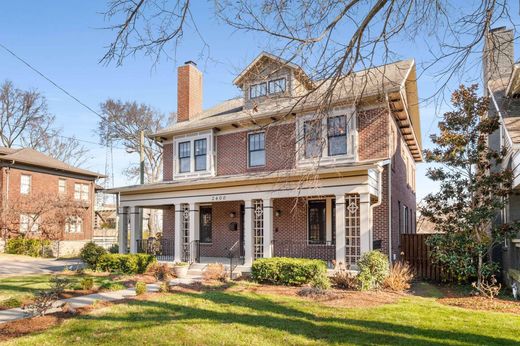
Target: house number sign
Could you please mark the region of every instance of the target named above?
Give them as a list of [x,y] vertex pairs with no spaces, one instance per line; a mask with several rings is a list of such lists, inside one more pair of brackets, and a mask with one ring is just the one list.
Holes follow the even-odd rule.
[[218,196],[212,196],[211,199],[213,201],[222,201],[226,199],[226,196],[220,195],[216,195]]

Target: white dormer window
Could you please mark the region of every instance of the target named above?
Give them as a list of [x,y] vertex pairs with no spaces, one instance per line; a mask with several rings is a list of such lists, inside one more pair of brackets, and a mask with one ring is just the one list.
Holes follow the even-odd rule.
[[183,173],[190,172],[191,170],[191,152],[190,148],[191,142],[189,141],[185,141],[187,142],[183,142],[179,143],[178,147],[179,147],[178,153],[179,163],[179,173]]
[[259,97],[266,96],[267,94],[267,83],[265,82],[257,84],[251,86],[250,89],[250,99],[258,98]]
[[356,112],[351,108],[334,110],[328,117],[311,114],[305,115],[299,118],[297,122],[297,131],[299,136],[297,152],[299,166],[308,166],[316,163],[323,165],[346,162],[351,162],[356,159],[357,145],[356,140],[357,136],[356,125]]
[[269,94],[274,94],[281,93],[285,92],[286,88],[286,80],[285,78],[282,78],[278,79],[269,81],[268,85],[269,87]]
[[207,140],[208,139],[204,138],[203,139],[199,139],[194,141],[194,145],[195,165],[195,171],[206,171],[207,167]]
[[202,132],[178,137],[173,139],[173,147],[175,148],[174,157],[174,165],[173,170],[174,174],[174,178],[193,177],[213,175],[213,137],[212,132]]

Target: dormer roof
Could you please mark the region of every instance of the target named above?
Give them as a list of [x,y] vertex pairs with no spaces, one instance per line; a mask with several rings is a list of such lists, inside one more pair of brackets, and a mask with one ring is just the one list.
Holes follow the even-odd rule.
[[277,56],[266,52],[262,52],[233,80],[233,84],[241,88],[243,87],[244,81],[248,80],[251,75],[255,76],[258,75],[257,70],[258,67],[263,65],[267,62],[269,62],[277,64],[281,67],[285,67],[293,70],[295,78],[299,80],[306,88],[310,89],[313,85],[312,81],[300,66],[290,61]]

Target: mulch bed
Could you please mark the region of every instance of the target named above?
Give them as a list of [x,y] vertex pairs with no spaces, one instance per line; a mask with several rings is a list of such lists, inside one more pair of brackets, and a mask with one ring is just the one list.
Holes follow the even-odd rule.
[[442,298],[438,299],[438,302],[447,305],[459,307],[468,309],[477,310],[481,310],[498,312],[507,313],[520,314],[520,301],[515,301],[501,298],[497,298],[491,299],[479,296],[466,296],[464,297],[450,297]]

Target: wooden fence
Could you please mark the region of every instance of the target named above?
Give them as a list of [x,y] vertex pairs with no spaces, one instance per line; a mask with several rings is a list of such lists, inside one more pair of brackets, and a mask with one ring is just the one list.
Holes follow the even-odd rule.
[[415,277],[419,279],[439,282],[447,279],[443,273],[442,267],[432,264],[429,255],[430,250],[424,241],[432,234],[400,234],[400,251],[404,260],[409,263],[415,273]]

